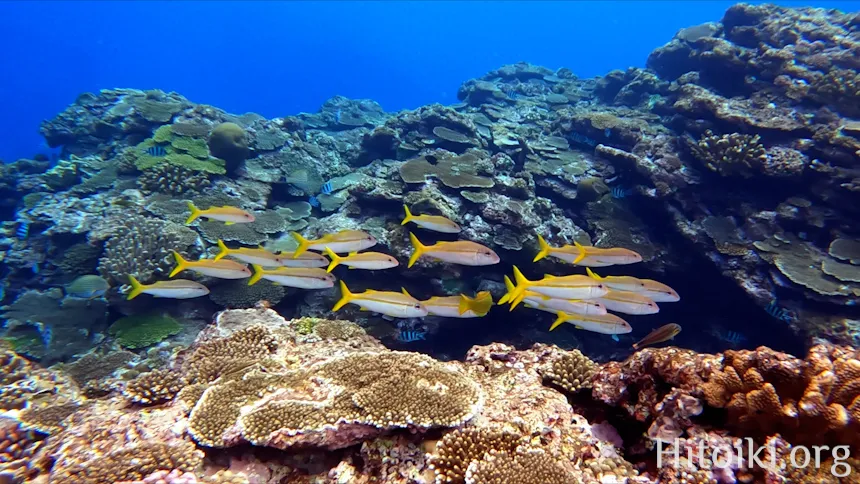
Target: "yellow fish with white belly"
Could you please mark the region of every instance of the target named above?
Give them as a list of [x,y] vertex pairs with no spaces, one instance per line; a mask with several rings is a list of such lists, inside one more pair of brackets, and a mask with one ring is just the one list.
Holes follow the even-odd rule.
[[169,275],[170,279],[184,270],[190,270],[201,274],[207,276],[224,279],[243,279],[251,276],[251,272],[246,265],[230,260],[223,260],[201,259],[197,261],[186,261],[179,253],[174,251],[173,254],[177,264],[173,271]]
[[293,252],[280,252],[277,254],[280,259],[281,265],[285,267],[321,268],[327,267],[330,263],[329,259],[323,255],[315,252],[306,251],[300,254],[296,254]]
[[[598,315],[606,314],[606,307],[596,300],[571,300],[554,298],[532,291],[527,290],[522,292],[518,299],[522,301],[527,307],[553,313],[560,311],[573,314]],[[509,277],[505,275],[504,280],[509,293],[513,291],[515,288]]]
[[558,317],[550,327],[550,332],[563,323],[568,323],[573,324],[576,328],[599,333],[613,335],[630,333],[633,329],[627,322],[617,316],[611,314],[599,315],[587,315],[569,314],[562,312],[557,312]]
[[538,239],[541,249],[534,259],[534,263],[549,255],[553,256],[575,265],[595,267],[630,264],[643,261],[641,255],[632,250],[621,248],[601,248],[590,246],[584,246],[575,241],[573,246],[567,245],[560,247],[552,247],[538,234]]
[[143,285],[138,280],[129,274],[129,280],[132,287],[127,294],[127,300],[131,300],[142,294],[148,294],[158,298],[181,299],[187,299],[199,297],[209,294],[209,290],[206,286],[194,281],[178,279],[180,280],[158,281],[151,284]]
[[377,252],[351,253],[344,257],[338,255],[328,248],[324,249],[331,261],[326,272],[331,272],[335,267],[341,264],[345,265],[353,269],[378,270],[386,269],[395,267],[399,265],[399,261],[391,255]]
[[499,304],[510,301],[512,310],[523,300],[520,296],[524,291],[529,290],[553,298],[571,300],[595,299],[608,293],[608,288],[602,284],[584,275],[555,276],[547,275],[541,281],[529,281],[515,265],[514,271],[516,286],[500,299]]
[[[473,299],[463,294],[456,296],[436,296],[424,301],[419,302],[426,307],[429,315],[435,316],[457,318],[472,318],[485,316],[489,311],[493,304],[492,295],[487,291],[481,291]],[[406,289],[402,289],[403,294],[409,295]]]
[[404,205],[405,216],[400,225],[405,225],[410,222],[412,222],[419,226],[428,230],[445,233],[458,233],[462,230],[459,225],[443,216],[427,215],[416,215],[412,214],[408,206]]
[[659,312],[659,307],[653,300],[641,294],[635,292],[611,290],[605,295],[596,300],[601,302],[608,310],[633,315],[642,315],[655,314]]
[[473,266],[483,266],[496,264],[500,262],[499,256],[492,250],[478,243],[467,241],[439,242],[433,245],[426,246],[421,243],[414,234],[410,233],[410,240],[413,246],[413,252],[411,256],[407,267],[411,268],[418,259],[423,255],[443,261],[455,264]]
[[229,206],[213,207],[203,210],[198,209],[190,200],[187,205],[191,213],[185,224],[188,225],[200,217],[210,220],[214,220],[223,222],[227,225],[239,223],[250,223],[255,221],[254,215],[244,210],[234,207]]
[[349,303],[356,304],[364,310],[378,313],[396,318],[415,318],[427,316],[428,312],[427,308],[412,296],[398,292],[367,290],[362,293],[351,293],[344,282],[340,281],[342,297],[334,306],[332,311],[337,311]]
[[344,230],[331,234],[327,234],[320,238],[315,240],[309,240],[305,238],[300,234],[296,232],[292,232],[293,236],[299,244],[293,255],[294,259],[309,249],[321,251],[327,248],[331,249],[334,253],[347,253],[360,251],[376,245],[377,241],[372,235],[360,230]]
[[594,272],[590,268],[586,268],[587,274],[594,279],[600,281],[612,289],[616,290],[634,292],[642,295],[650,299],[655,302],[676,302],[680,300],[680,297],[676,291],[667,285],[651,279],[641,279],[629,276],[600,276]]
[[333,275],[328,273],[323,268],[307,268],[281,267],[273,269],[266,269],[257,265],[253,265],[254,275],[249,279],[248,286],[253,285],[261,279],[265,279],[279,285],[290,287],[305,289],[324,289],[333,287],[336,279]]
[[278,267],[282,266],[281,257],[268,251],[262,247],[256,248],[242,247],[235,249],[228,248],[224,242],[220,239],[216,242],[220,250],[213,260],[218,261],[225,257],[231,257],[245,263],[254,264],[266,267]]

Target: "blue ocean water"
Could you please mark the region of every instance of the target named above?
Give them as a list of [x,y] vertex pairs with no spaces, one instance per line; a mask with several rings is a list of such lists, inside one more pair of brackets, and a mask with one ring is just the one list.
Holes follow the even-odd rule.
[[[388,111],[411,108],[434,102],[452,103],[460,83],[506,64],[523,61],[552,68],[567,67],[580,77],[600,76],[613,69],[643,66],[650,51],[668,41],[679,28],[719,19],[733,1],[596,2],[334,2],[106,2],[1,1],[0,6],[0,45],[4,45],[0,70],[0,159],[10,161],[46,150],[38,133],[39,122],[56,114],[83,92],[116,87],[178,91],[194,102],[212,104],[230,112],[256,112],[269,118],[317,110],[323,101],[335,95],[374,99]],[[821,0],[778,4],[860,10],[859,1]]]

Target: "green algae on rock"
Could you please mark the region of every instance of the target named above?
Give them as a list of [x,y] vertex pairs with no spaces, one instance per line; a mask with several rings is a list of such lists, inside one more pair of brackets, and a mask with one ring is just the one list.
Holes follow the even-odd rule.
[[151,313],[123,317],[114,322],[108,330],[109,334],[114,337],[119,345],[126,348],[137,349],[153,345],[160,342],[169,337],[179,333],[183,327],[177,320],[169,316],[156,313]]

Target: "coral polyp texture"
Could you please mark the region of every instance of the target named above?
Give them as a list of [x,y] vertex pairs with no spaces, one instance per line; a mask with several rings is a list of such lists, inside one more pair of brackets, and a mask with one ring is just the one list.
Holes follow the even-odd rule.
[[[740,459],[719,470],[706,458],[685,455],[682,467],[656,466],[655,447],[733,449],[751,440],[785,464],[799,446],[860,446],[860,149],[860,32],[856,12],[738,3],[716,21],[684,28],[648,56],[645,68],[617,69],[592,80],[523,62],[500,67],[458,87],[458,103],[387,112],[375,101],[334,96],[316,111],[269,119],[256,113],[234,114],[160,90],[108,89],[84,94],[40,128],[48,145],[58,147],[58,161],[40,157],[0,164],[0,311],[0,482],[74,484],[249,483],[644,483],[831,482],[821,469],[763,469]],[[603,315],[573,315],[549,333],[555,315],[536,310],[549,301],[539,276],[613,291],[582,308],[624,313],[631,334],[604,335]],[[492,306],[481,320],[442,316],[453,299],[469,304],[502,298],[514,265],[516,282],[533,290],[515,310]],[[427,317],[405,318],[387,306],[332,308],[343,294],[340,281],[356,295],[379,291],[396,301],[423,302]],[[365,246],[373,237],[375,245],[350,260],[394,257],[400,265],[372,271],[329,265],[321,249],[343,242]],[[498,263],[479,267],[450,263],[474,245],[498,255]],[[610,266],[632,250],[640,263]],[[650,293],[630,299],[620,288]]]

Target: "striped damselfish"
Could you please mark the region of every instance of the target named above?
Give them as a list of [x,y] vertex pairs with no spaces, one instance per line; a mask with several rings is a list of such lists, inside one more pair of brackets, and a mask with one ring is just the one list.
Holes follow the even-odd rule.
[[146,149],[146,153],[154,157],[162,157],[167,155],[166,151],[164,147],[160,146],[153,146]]

